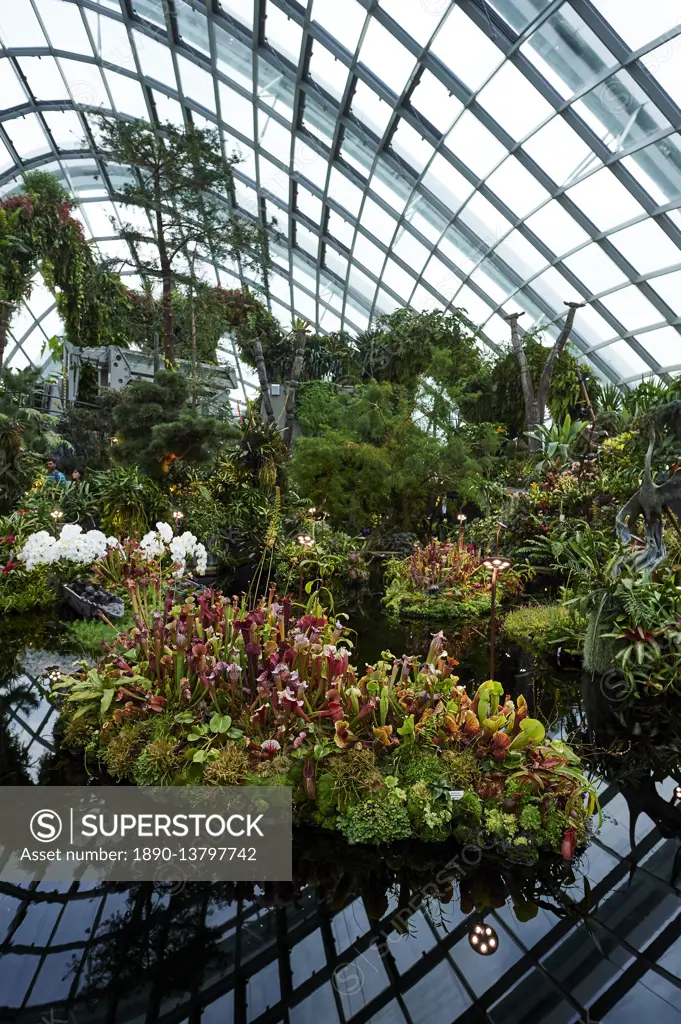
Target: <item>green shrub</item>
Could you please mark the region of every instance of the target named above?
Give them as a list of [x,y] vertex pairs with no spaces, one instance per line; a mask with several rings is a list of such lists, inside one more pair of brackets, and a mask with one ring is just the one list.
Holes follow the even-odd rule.
[[578,647],[578,636],[581,631],[579,621],[574,618],[567,609],[557,604],[524,606],[508,613],[503,621],[503,631],[509,640],[531,650],[536,653],[545,653],[555,649],[559,642],[567,642],[569,646]]

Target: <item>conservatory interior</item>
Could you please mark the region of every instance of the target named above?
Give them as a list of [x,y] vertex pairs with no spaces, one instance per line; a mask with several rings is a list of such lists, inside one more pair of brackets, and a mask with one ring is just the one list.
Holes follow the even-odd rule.
[[20,1024],[228,1024],[432,1024],[681,1021],[681,15],[676,0],[143,0],[0,0],[0,796],[37,787],[188,788],[205,800],[247,786],[265,807],[275,786],[290,793],[292,870],[287,879],[189,881],[170,867],[152,880],[10,878],[0,814],[0,1019]]

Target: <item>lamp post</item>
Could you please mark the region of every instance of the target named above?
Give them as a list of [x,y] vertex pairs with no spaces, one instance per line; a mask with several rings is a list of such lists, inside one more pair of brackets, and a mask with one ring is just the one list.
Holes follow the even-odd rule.
[[464,524],[468,517],[462,512],[457,515],[457,519],[459,522],[459,541],[458,545],[460,553],[463,549],[464,533]]
[[180,522],[184,517],[184,513],[178,510],[172,511],[172,517],[174,520],[174,529],[175,535],[177,535]]
[[496,593],[497,581],[499,574],[510,568],[512,563],[507,559],[497,555],[484,560],[482,564],[484,568],[491,572],[491,614],[490,637],[490,671],[489,679],[494,680],[495,660],[496,611]]
[[56,509],[50,513],[51,518],[55,521],[55,523],[63,519],[64,515],[63,511]]

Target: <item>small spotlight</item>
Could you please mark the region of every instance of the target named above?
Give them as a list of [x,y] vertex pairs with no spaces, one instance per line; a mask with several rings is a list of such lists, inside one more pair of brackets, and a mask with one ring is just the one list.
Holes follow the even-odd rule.
[[64,513],[58,509],[54,509],[50,514],[51,517],[55,522],[60,520],[64,517]]
[[172,512],[172,517],[177,521],[179,521],[184,518],[184,514],[182,511],[176,510]]
[[467,516],[463,513],[459,513],[456,518],[461,523],[465,522],[467,520]]
[[496,931],[489,925],[476,922],[469,934],[469,942],[474,951],[481,955],[487,956],[493,954],[498,947],[498,937]]
[[297,537],[297,541],[301,546],[306,547],[310,547],[314,542],[312,537],[308,534],[299,534]]
[[681,801],[681,785],[677,785],[675,788],[674,793],[674,797],[676,801]]
[[308,514],[312,516],[314,516],[315,515],[317,511],[316,507],[310,507],[308,510]]

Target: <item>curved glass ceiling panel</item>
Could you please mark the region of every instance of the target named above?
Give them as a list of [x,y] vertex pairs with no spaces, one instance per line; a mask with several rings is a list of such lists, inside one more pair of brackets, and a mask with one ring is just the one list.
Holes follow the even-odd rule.
[[[272,312],[286,323],[299,314],[323,330],[364,330],[374,315],[404,305],[433,310],[465,305],[493,349],[508,342],[507,313],[525,309],[524,327],[546,324],[549,339],[564,319],[564,301],[583,297],[589,305],[578,313],[573,343],[605,378],[633,382],[643,375],[679,371],[681,322],[681,12],[672,0],[648,0],[644,19],[637,0],[489,0],[481,2],[378,0],[69,0],[26,0],[0,7],[0,195],[19,189],[23,171],[39,166],[54,172],[82,203],[78,216],[103,255],[124,262],[126,247],[112,236],[120,213],[110,201],[109,186],[126,180],[129,168],[102,168],[88,117],[101,109],[120,117],[218,125],[227,149],[242,154],[234,176],[237,205],[246,216],[277,221],[269,283],[231,266],[206,267],[206,281],[264,286]],[[15,366],[41,362],[43,345],[60,328],[52,294],[39,282],[14,319],[8,357]]]

